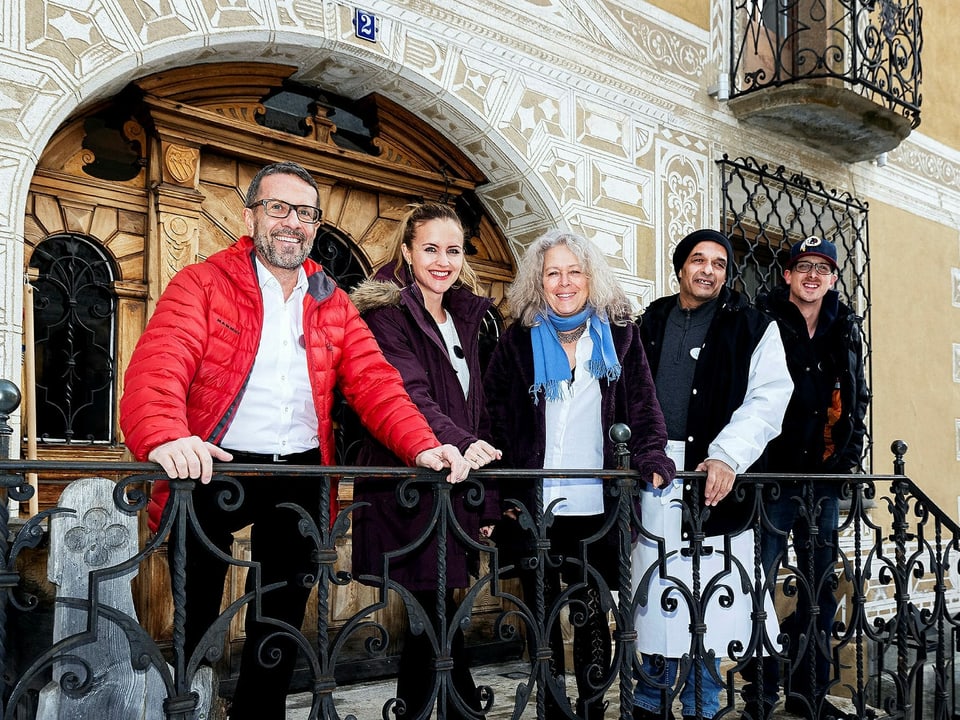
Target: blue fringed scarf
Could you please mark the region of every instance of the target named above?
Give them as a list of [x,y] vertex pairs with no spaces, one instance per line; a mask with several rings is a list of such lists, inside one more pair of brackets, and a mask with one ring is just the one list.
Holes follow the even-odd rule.
[[545,318],[541,313],[536,316],[537,323],[531,329],[534,364],[534,385],[529,389],[536,404],[541,389],[548,401],[560,400],[561,394],[561,383],[572,380],[568,360],[558,337],[558,332],[569,332],[591,319],[589,330],[593,344],[593,352],[587,368],[591,376],[599,379],[604,377],[610,382],[617,381],[621,372],[621,366],[616,355],[608,319],[597,315],[592,307],[588,306],[575,316],[560,317],[549,311]]

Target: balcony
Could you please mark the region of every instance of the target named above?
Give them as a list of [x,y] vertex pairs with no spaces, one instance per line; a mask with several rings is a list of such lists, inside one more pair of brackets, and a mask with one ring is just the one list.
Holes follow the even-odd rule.
[[918,0],[731,0],[731,64],[729,75],[729,108],[741,121],[790,138],[849,163],[872,159],[897,147],[920,122],[921,22],[922,13]]
[[[852,718],[953,718],[955,640],[960,593],[955,572],[960,529],[903,474],[903,444],[895,444],[894,475],[819,476],[818,481],[836,483],[845,504],[836,541],[838,560],[833,572],[819,578],[790,552],[779,557],[774,593],[778,609],[811,602],[825,586],[842,601],[828,638],[811,626],[799,628],[800,645],[780,650],[783,638],[771,636],[762,621],[769,586],[759,562],[732,554],[729,537],[722,551],[731,561],[724,576],[702,577],[697,569],[705,552],[695,531],[681,552],[693,562],[692,582],[660,597],[632,589],[630,530],[653,539],[636,513],[637,476],[628,469],[601,472],[609,502],[603,532],[584,540],[584,547],[607,542],[615,530],[624,541],[612,547],[619,569],[617,583],[600,585],[600,602],[611,629],[610,661],[594,677],[591,696],[609,703],[605,717],[631,718],[633,676],[636,670],[634,614],[637,607],[683,604],[696,619],[738,584],[747,592],[756,620],[752,636],[742,644],[722,649],[720,717],[740,718],[742,672],[751,660],[771,657],[785,670],[800,669],[819,652],[833,664],[830,700]],[[536,575],[541,590],[544,569],[559,562],[545,531],[554,523],[550,507],[543,508],[539,471],[501,469],[476,472],[465,482],[450,486],[439,474],[421,470],[291,466],[283,470],[322,489],[319,508],[303,508],[301,531],[315,546],[314,612],[302,628],[283,629],[301,650],[295,688],[299,718],[389,717],[393,705],[397,618],[389,609],[404,592],[389,575],[359,579],[350,575],[350,478],[374,475],[397,480],[397,512],[413,503],[429,503],[434,519],[406,550],[442,538],[456,538],[479,553],[478,575],[453,616],[440,609],[435,628],[411,595],[404,598],[406,613],[424,623],[436,655],[423,658],[423,672],[434,674],[434,695],[455,693],[450,675],[450,639],[458,630],[464,632],[478,681],[490,676],[491,662],[509,670],[481,688],[482,710],[470,718],[546,717],[548,697],[567,718],[576,718],[575,684],[553,674],[545,640],[559,624],[566,634],[583,609],[577,592],[583,583],[573,578],[557,598],[524,596],[515,577],[518,567]],[[272,587],[246,586],[239,576],[229,582],[222,613],[193,654],[184,649],[183,559],[175,553],[170,575],[174,589],[163,591],[153,564],[163,552],[171,529],[191,520],[192,481],[173,481],[171,501],[156,533],[145,533],[122,555],[117,525],[144,519],[143,487],[161,478],[152,464],[0,460],[0,484],[13,497],[26,498],[30,473],[69,482],[60,506],[29,519],[0,551],[4,603],[0,607],[0,660],[5,668],[1,716],[20,719],[38,717],[37,705],[53,692],[64,705],[103,690],[91,680],[104,635],[112,634],[122,659],[105,674],[144,676],[158,718],[189,720],[202,708],[212,720],[222,719],[223,699],[232,695],[232,663],[230,631],[244,613],[258,607]],[[462,533],[451,508],[455,497],[479,503],[482,488],[494,483],[515,490],[532,486],[535,500],[522,514],[529,550],[508,561],[494,545]],[[89,597],[56,596],[48,605],[59,621],[44,620],[35,577],[40,555],[57,568],[57,543],[42,544],[58,522],[72,522],[68,547],[89,557]],[[811,518],[821,510],[809,478],[742,474],[728,501],[746,508],[743,530],[759,531],[767,522],[767,500],[784,494]],[[107,586],[138,572],[150,591],[138,593],[138,612],[146,601],[169,596],[168,620],[155,629],[108,600]],[[213,482],[242,506],[236,478],[277,472],[279,466],[219,465]],[[82,509],[74,504],[90,494],[71,492],[80,477],[121,476],[120,482],[106,481],[106,501]],[[386,682],[355,689],[351,652],[380,667]],[[702,642],[710,627],[696,621],[679,630],[689,636],[686,658],[699,659],[714,651]],[[235,545],[233,570],[240,575],[257,568]],[[328,499],[337,477],[341,484],[339,513],[330,519]],[[583,569],[583,578],[596,576],[585,555],[563,559]],[[686,510],[696,531],[705,512],[694,502]],[[442,586],[447,566],[441,553],[435,570]],[[699,490],[704,475],[690,472],[683,476]],[[578,477],[585,471],[557,471],[550,475]],[[676,700],[678,689],[663,691],[668,703]],[[22,652],[27,638],[33,654]]]

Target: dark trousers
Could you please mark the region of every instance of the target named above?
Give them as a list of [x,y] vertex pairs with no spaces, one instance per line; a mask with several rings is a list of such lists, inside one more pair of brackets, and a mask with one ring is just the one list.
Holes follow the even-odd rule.
[[[775,500],[765,498],[764,509],[773,529],[764,529],[761,535],[761,558],[767,578],[775,580],[781,564],[787,561],[788,536],[792,532],[797,561],[799,591],[796,612],[782,622],[781,629],[791,640],[785,655],[792,659],[786,691],[807,698],[815,698],[817,705],[826,692],[833,676],[831,646],[832,630],[838,605],[834,592],[832,577],[837,560],[838,499],[836,484],[814,482],[811,487],[814,499],[816,538],[810,533],[810,524],[801,510],[807,503],[804,486],[792,483],[783,484],[779,498]],[[765,657],[762,662],[764,703],[776,704],[780,679],[780,665],[775,658]],[[758,694],[757,681],[757,661],[753,660],[743,673],[748,682],[743,689],[744,698],[756,700]],[[814,627],[810,627],[811,606],[816,606],[819,612]],[[808,637],[802,656],[798,655],[801,633]]]
[[[400,658],[397,680],[397,697],[402,700],[407,710],[406,714],[397,717],[417,718],[434,696],[434,686],[439,676],[429,662],[436,654],[427,632],[414,634],[408,621]],[[453,689],[467,707],[473,709],[479,715],[481,708],[476,685],[471,674],[462,631],[458,629],[451,638],[451,678]],[[439,621],[436,605],[436,591],[430,590],[412,591],[423,612],[421,619],[438,629]],[[449,720],[459,720],[472,717],[460,710],[452,700],[447,699],[445,717]],[[447,590],[445,598],[446,622],[448,629],[456,607],[451,590]]]
[[[585,584],[583,559],[606,579],[615,578],[618,559],[610,544],[600,542],[587,546],[585,558],[580,541],[593,535],[603,524],[604,516],[557,516],[548,532],[550,543],[549,555],[563,559],[558,566],[548,560],[544,570],[544,602],[547,618],[561,593],[561,580],[569,585],[581,585],[566,602],[574,601],[570,612],[584,615],[573,622],[573,666],[578,698],[575,710],[580,717],[590,720],[602,718],[604,705],[599,689],[610,666],[612,649],[608,619],[601,606],[599,585],[589,574]],[[552,672],[562,680],[565,669],[564,646],[560,624],[557,620],[551,627],[549,640]],[[525,603],[533,609],[537,590],[535,572],[520,571]],[[546,697],[547,719],[568,717],[559,708],[555,699],[548,693]]]
[[[295,503],[315,517],[320,499],[319,483],[314,479],[273,476],[237,478],[244,490],[243,504],[230,512],[219,507],[218,496],[226,486],[222,484],[197,485],[193,493],[193,503],[198,523],[213,545],[229,557],[234,532],[252,523],[250,540],[253,565],[247,571],[246,592],[253,592],[259,583],[261,590],[246,606],[246,637],[230,717],[234,719],[282,720],[285,716],[285,701],[296,660],[299,645],[282,623],[288,624],[298,636],[311,588],[306,584],[315,576],[314,546],[299,530],[300,515],[291,509],[278,507],[280,503]],[[215,660],[222,651],[222,641],[204,636],[218,616],[228,568],[228,562],[218,556],[189,528],[185,539],[186,557],[186,615],[185,628],[187,656],[199,649],[212,652],[210,659]],[[297,464],[306,464],[307,458],[298,456]],[[273,584],[280,586],[269,590],[261,589]]]

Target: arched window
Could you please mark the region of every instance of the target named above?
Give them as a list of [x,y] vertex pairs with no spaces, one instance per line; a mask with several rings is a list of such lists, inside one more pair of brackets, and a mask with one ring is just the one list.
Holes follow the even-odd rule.
[[33,309],[34,314],[36,364],[36,407],[38,440],[48,443],[110,443],[114,442],[113,417],[115,385],[115,345],[116,299],[112,286],[116,273],[112,262],[98,245],[85,237],[74,234],[58,234],[45,239],[36,247],[29,263],[36,272]]
[[326,274],[333,278],[341,288],[348,292],[368,276],[368,270],[360,258],[359,254],[354,251],[353,244],[348,237],[336,228],[324,223],[319,226],[310,256],[314,260],[322,265]]

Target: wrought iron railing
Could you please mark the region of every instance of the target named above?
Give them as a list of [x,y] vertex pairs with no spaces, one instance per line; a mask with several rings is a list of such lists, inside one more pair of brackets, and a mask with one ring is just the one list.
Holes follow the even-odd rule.
[[[634,614],[641,605],[670,610],[683,603],[692,617],[689,626],[673,629],[690,637],[684,664],[721,655],[721,717],[740,718],[742,673],[752,661],[772,656],[782,669],[801,669],[822,653],[834,668],[828,693],[854,717],[901,718],[953,718],[954,650],[960,592],[956,585],[959,528],[903,473],[903,445],[895,444],[895,474],[818,477],[818,481],[838,483],[847,506],[840,519],[835,572],[817,578],[791,554],[778,558],[777,599],[797,602],[811,611],[796,646],[764,629],[767,593],[773,586],[759,560],[733,554],[728,536],[720,545],[728,569],[720,576],[700,575],[697,568],[704,552],[699,531],[706,514],[695,500],[683,510],[695,530],[680,552],[694,567],[692,580],[658,594],[634,588],[631,578],[631,541],[638,533],[656,541],[637,514],[637,476],[630,470],[601,471],[608,503],[602,527],[582,541],[582,554],[560,559],[551,549],[552,506],[544,507],[539,471],[487,470],[453,486],[436,473],[415,470],[345,467],[288,467],[288,475],[322,488],[319,508],[302,508],[300,529],[315,547],[316,627],[285,630],[300,648],[302,688],[311,695],[310,718],[370,718],[338,702],[345,652],[358,646],[373,659],[395,647],[396,629],[385,624],[381,614],[392,597],[402,596],[409,617],[426,631],[435,657],[423,659],[423,671],[435,674],[434,695],[447,699],[466,718],[573,717],[586,700],[608,702],[607,717],[631,718],[637,665]],[[481,556],[477,578],[451,614],[439,599],[433,616],[386,573],[362,578],[370,593],[345,616],[332,617],[332,597],[354,583],[344,551],[354,504],[331,516],[326,501],[336,479],[373,475],[397,480],[397,506],[428,502],[433,518],[422,534],[393,557],[449,535]],[[229,673],[222,660],[227,628],[240,611],[258,606],[269,587],[255,587],[234,597],[203,644],[187,656],[184,639],[183,547],[172,553],[172,630],[167,637],[156,638],[99,599],[99,585],[147,562],[169,538],[170,529],[191,523],[193,481],[174,481],[169,506],[159,529],[121,563],[99,565],[91,574],[89,598],[57,599],[57,603],[99,619],[90,629],[113,623],[129,643],[131,671],[156,674],[161,697],[154,700],[156,716],[180,720],[194,717],[201,699],[196,682],[205,663]],[[480,687],[478,710],[456,694],[451,676],[451,638],[475,622],[481,596],[494,598],[501,606],[488,634],[503,642],[522,640],[524,671],[506,694]],[[50,687],[52,670],[59,668],[57,691],[72,699],[93,691],[91,669],[80,658],[83,646],[97,641],[97,631],[41,642],[35,656],[5,668],[1,718],[36,717],[37,687]],[[609,661],[594,671],[588,690],[554,675],[549,643],[557,624],[582,622],[588,610],[580,590],[596,587],[597,599],[613,630]],[[529,550],[506,563],[495,546],[462,532],[451,507],[455,497],[479,504],[484,484],[499,483],[502,498],[521,497],[523,488],[533,486],[535,500],[519,514]],[[143,485],[162,478],[153,465],[0,460],[0,484],[12,497],[27,495],[26,473],[77,478],[104,474],[121,475],[111,498],[121,514],[144,513]],[[815,518],[822,507],[810,478],[743,474],[726,502],[750,507],[742,529],[760,532],[767,524],[770,501],[782,495],[798,505],[802,516]],[[23,590],[21,551],[42,541],[48,525],[71,509],[45,510],[10,536],[0,534],[0,611],[11,605],[26,613],[38,603]],[[724,648],[708,648],[706,606],[723,602],[738,585],[748,596],[756,622],[749,638]],[[280,466],[218,465],[213,482],[231,503],[243,504],[238,477],[277,472]],[[828,638],[816,632],[814,601],[824,583],[845,598]],[[611,583],[585,560],[587,549],[613,538],[618,571]],[[577,568],[556,598],[544,593],[545,575],[562,560]],[[430,709],[399,711],[396,698],[386,693],[376,717],[429,717]],[[16,643],[4,612],[0,612],[0,663]],[[439,552],[435,570],[441,588],[446,574],[446,558]],[[662,686],[662,696],[672,705],[682,688]],[[704,476],[689,472],[684,480],[697,492]],[[99,532],[91,543],[110,536],[101,523],[86,522]],[[557,477],[584,476],[586,471],[550,471]],[[452,711],[441,701],[435,715],[442,718]],[[519,572],[533,582],[509,580]],[[18,632],[39,633],[39,624]]]
[[730,0],[731,62],[730,67],[731,97],[738,97],[765,88],[776,87],[804,80],[833,79],[839,80],[873,102],[911,120],[912,128],[920,123],[921,27],[922,10],[918,0]]

